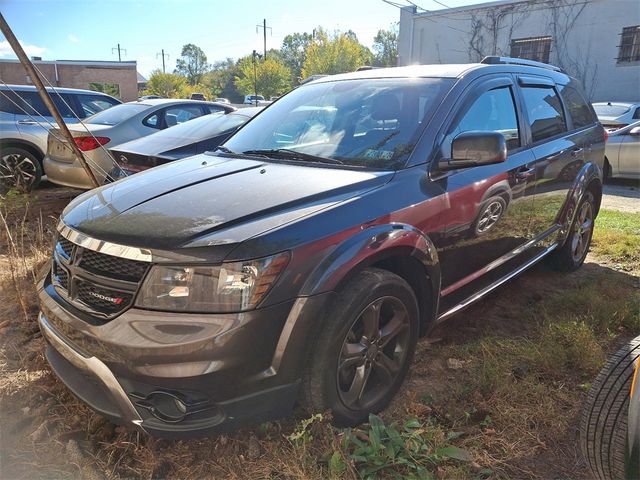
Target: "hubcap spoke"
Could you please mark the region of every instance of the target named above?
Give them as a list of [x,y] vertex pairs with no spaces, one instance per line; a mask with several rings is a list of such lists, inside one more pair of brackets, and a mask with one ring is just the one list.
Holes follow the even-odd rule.
[[385,384],[391,384],[394,380],[399,370],[399,366],[397,365],[395,361],[390,358],[385,354],[381,352],[374,361],[374,369],[380,380]]
[[365,363],[356,369],[356,371],[353,380],[349,389],[344,395],[345,400],[349,403],[354,404],[361,400],[371,372],[371,363]]
[[379,331],[380,317],[380,311],[382,300],[380,299],[369,306],[362,314],[362,318],[364,326],[364,330],[363,334],[369,341],[377,337]]
[[380,339],[380,348],[383,348],[400,333],[406,329],[408,325],[407,322],[408,321],[407,317],[406,312],[396,312],[392,318],[382,328],[379,335]]
[[341,373],[346,369],[347,370],[353,366],[357,366],[363,363],[365,358],[364,356],[366,352],[366,347],[359,343],[346,343],[343,347],[341,354],[341,360],[338,368]]

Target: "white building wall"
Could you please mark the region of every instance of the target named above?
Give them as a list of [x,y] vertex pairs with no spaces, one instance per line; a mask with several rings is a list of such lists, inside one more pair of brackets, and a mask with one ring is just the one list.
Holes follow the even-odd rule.
[[544,36],[553,37],[549,62],[561,66],[569,74],[579,79],[592,101],[640,101],[640,62],[620,64],[616,60],[623,27],[640,25],[640,0],[516,0],[495,2],[467,7],[416,14],[412,7],[401,9],[399,40],[399,65],[477,62],[487,55],[509,56],[511,39]]

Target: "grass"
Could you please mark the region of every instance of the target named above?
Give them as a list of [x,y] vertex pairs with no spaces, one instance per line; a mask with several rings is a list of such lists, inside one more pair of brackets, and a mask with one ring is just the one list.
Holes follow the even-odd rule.
[[629,271],[640,271],[640,213],[626,213],[609,210],[601,210],[596,220],[596,226],[593,237],[592,250],[595,254],[612,262],[620,265]]
[[420,342],[408,384],[388,409],[356,429],[333,428],[326,412],[264,424],[227,435],[191,441],[157,440],[113,425],[76,400],[50,372],[43,355],[44,342],[37,331],[34,280],[49,251],[58,211],[44,211],[23,196],[0,198],[0,370],[0,475],[4,478],[232,478],[299,479],[430,478],[587,478],[576,449],[576,427],[585,390],[619,340],[640,332],[638,277],[626,272],[638,272],[639,214],[602,211],[597,219],[593,250],[601,263],[590,263],[574,274],[559,275],[539,266],[435,331],[429,340]]

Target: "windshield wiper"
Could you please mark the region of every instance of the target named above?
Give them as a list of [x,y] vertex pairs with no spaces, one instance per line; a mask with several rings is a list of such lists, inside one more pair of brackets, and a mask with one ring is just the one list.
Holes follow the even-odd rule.
[[248,150],[241,153],[247,155],[257,155],[275,158],[298,160],[303,160],[312,162],[332,164],[344,164],[344,162],[338,159],[313,155],[289,149],[281,148],[277,149],[266,149]]
[[222,146],[218,146],[214,149],[214,153],[216,151],[220,151],[224,153],[238,155],[238,153],[231,150],[226,147]]

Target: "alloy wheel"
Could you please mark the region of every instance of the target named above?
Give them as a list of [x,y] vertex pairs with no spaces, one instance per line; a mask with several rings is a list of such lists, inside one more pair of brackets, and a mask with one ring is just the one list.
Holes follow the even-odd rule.
[[494,201],[489,204],[484,210],[480,219],[477,225],[477,233],[483,233],[487,231],[493,227],[499,220],[503,213],[503,207],[502,203],[498,201]]
[[18,153],[10,153],[0,157],[0,183],[10,188],[14,187],[21,188],[28,191],[36,181],[37,177],[37,168],[32,159]]
[[579,262],[586,253],[589,243],[593,226],[593,209],[590,202],[586,201],[581,206],[576,219],[573,236],[572,235],[571,251],[574,261]]
[[337,385],[340,398],[346,407],[356,410],[369,408],[381,399],[393,386],[406,359],[410,343],[410,322],[408,309],[397,297],[385,296],[370,303],[358,316],[344,339],[338,362],[337,373]]

